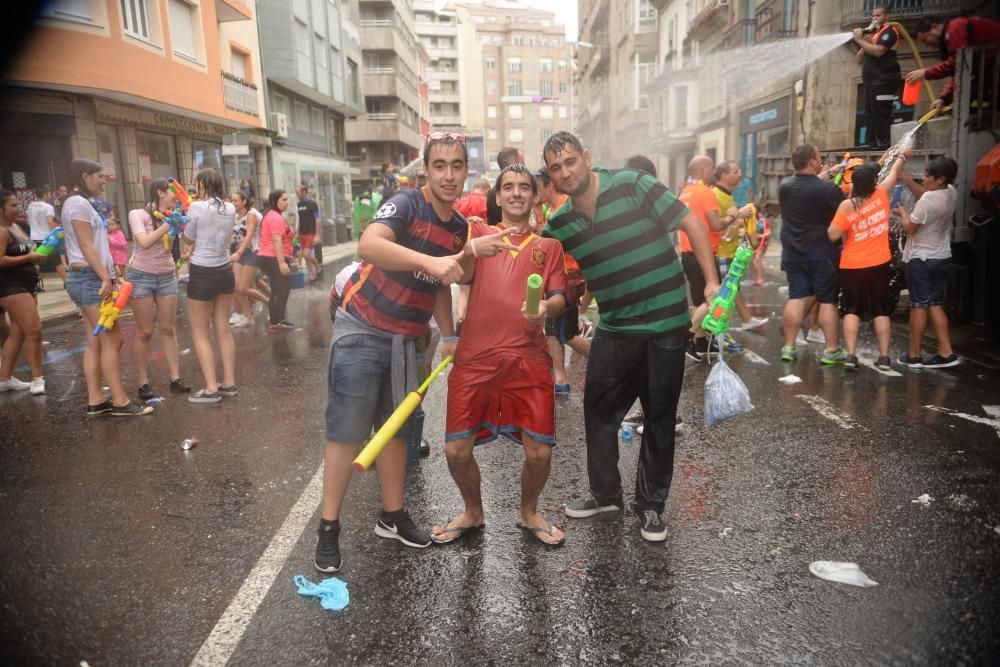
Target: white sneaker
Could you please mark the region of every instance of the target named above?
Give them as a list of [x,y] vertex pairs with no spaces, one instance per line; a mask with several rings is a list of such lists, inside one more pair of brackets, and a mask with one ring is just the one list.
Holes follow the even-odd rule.
[[801,330],[799,330],[796,336],[795,340],[795,344],[801,346],[807,346],[808,344],[806,339]]
[[749,330],[757,328],[762,326],[768,322],[770,318],[764,317],[762,318],[754,316],[748,321],[742,325],[741,330]]
[[809,342],[822,343],[826,343],[825,335],[822,329],[818,329],[814,330],[810,330],[805,339]]
[[31,380],[29,390],[31,395],[40,395],[45,393],[45,382],[44,377],[36,377]]
[[30,383],[22,381],[13,376],[5,381],[0,382],[0,392],[13,391],[20,391],[29,389]]
[[235,325],[241,320],[239,319],[243,317],[240,313],[234,312],[229,319],[229,325]]

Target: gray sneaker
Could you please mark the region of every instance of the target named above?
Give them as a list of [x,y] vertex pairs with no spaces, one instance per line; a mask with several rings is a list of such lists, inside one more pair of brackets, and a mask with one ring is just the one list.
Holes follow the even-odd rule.
[[603,512],[619,511],[623,508],[614,504],[601,505],[591,496],[566,504],[564,510],[566,515],[572,518],[587,518]]

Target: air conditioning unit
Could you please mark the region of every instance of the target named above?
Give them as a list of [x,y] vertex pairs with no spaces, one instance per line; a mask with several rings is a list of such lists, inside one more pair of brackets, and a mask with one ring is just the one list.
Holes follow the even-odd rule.
[[271,112],[271,129],[281,138],[288,138],[288,122],[286,114],[275,112]]

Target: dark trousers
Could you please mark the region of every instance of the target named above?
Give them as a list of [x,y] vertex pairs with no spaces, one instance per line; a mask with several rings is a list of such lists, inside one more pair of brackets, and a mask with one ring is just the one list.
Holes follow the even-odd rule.
[[866,139],[868,145],[881,148],[886,148],[892,145],[890,129],[892,124],[893,104],[896,93],[893,89],[865,87],[865,109],[868,120]]
[[274,325],[286,319],[286,306],[291,288],[291,282],[290,277],[281,273],[277,259],[273,257],[266,257],[258,256],[258,265],[263,273],[267,276],[271,287],[271,293],[268,304],[270,324]]
[[614,504],[624,507],[620,472],[618,468],[619,452],[618,429],[631,406],[638,397],[646,417],[636,476],[634,510],[641,511],[649,509],[662,513],[668,495],[673,473],[676,413],[683,380],[687,332],[682,331],[653,338],[618,338],[598,333],[593,340],[587,368],[584,405],[589,483],[593,497],[601,504]]

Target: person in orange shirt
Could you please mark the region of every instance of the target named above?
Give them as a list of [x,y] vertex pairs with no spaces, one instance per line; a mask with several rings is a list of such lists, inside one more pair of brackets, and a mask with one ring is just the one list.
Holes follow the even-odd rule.
[[840,261],[839,280],[845,310],[843,330],[847,354],[845,367],[856,370],[859,365],[856,348],[861,319],[870,315],[874,318],[874,327],[879,348],[879,356],[875,367],[884,370],[892,369],[889,351],[891,331],[890,317],[892,308],[890,295],[891,255],[889,244],[890,212],[890,195],[906,158],[903,156],[895,162],[890,174],[878,184],[879,164],[867,163],[854,169],[851,197],[840,204],[828,230],[828,236],[831,241],[845,240]]
[[[713,254],[717,253],[723,230],[736,221],[732,215],[721,215],[718,200],[710,185],[714,176],[714,161],[706,156],[696,156],[689,162],[687,183],[678,197],[704,224],[709,233]],[[692,336],[689,340],[687,353],[694,361],[700,361],[703,355],[708,353],[708,343],[701,325],[709,310],[704,295],[706,280],[698,264],[687,236],[682,230],[678,234],[682,266],[688,283],[692,305],[695,309],[692,315]],[[739,351],[743,346],[727,337],[727,351]],[[716,274],[715,281],[720,279]]]

